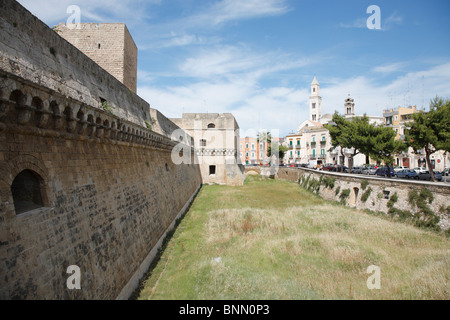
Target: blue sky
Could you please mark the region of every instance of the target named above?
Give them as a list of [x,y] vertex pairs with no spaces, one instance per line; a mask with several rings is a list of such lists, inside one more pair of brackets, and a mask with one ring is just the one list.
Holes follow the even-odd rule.
[[[384,109],[408,105],[427,107],[434,96],[450,97],[450,19],[450,0],[413,1],[399,0],[249,0],[245,1],[231,0],[105,0],[95,1],[81,0],[57,1],[19,0],[21,4],[50,26],[67,21],[69,5],[78,5],[81,10],[81,22],[125,22],[139,49],[138,66],[138,94],[168,117],[181,117],[183,112],[233,113],[241,128],[241,136],[255,136],[258,129],[278,130],[283,137],[297,128],[308,116],[309,108],[308,103],[310,84],[316,75],[320,83],[323,100],[323,113],[344,112],[344,101],[350,93],[355,100],[357,113],[381,116]],[[381,13],[381,30],[369,30],[366,23],[370,16],[366,8],[377,4]]]

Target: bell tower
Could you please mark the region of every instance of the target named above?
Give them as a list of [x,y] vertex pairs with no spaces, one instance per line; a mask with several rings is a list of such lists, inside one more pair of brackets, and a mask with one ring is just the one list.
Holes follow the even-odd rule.
[[311,85],[310,107],[310,120],[312,121],[319,122],[320,119],[322,115],[322,99],[320,95],[320,86],[318,82],[316,77],[315,76]]
[[347,100],[346,98],[344,106],[345,106],[345,113],[346,117],[351,117],[355,115],[355,106],[354,99],[351,98],[349,93]]

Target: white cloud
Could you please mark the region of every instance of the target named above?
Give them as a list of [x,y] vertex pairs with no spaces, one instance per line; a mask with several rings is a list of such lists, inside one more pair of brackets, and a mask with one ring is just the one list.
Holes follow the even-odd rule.
[[396,63],[387,64],[379,66],[378,66],[372,69],[373,72],[381,73],[385,74],[389,74],[395,72],[401,71],[407,64],[408,63],[403,62],[400,62]]
[[39,18],[41,20],[50,25],[55,25],[61,22],[66,22],[70,15],[67,11],[67,8],[72,5],[78,6],[81,11],[81,22],[125,22],[128,24],[139,23],[147,14],[148,10],[142,10],[145,6],[161,4],[161,0],[152,0],[148,1],[140,0],[98,0],[94,1],[88,0],[48,0],[44,1],[28,0],[19,0],[18,2]]
[[[300,123],[309,117],[309,82],[298,87],[284,86],[261,88],[258,82],[247,83],[225,80],[220,82],[212,83],[202,81],[187,85],[176,87],[158,88],[142,87],[138,88],[138,94],[151,103],[152,107],[159,110],[168,117],[181,117],[182,112],[203,112],[218,113],[231,112],[236,118],[242,132],[247,132],[251,129],[279,129],[283,136],[296,129]],[[366,114],[376,116],[381,116],[384,109],[407,105],[414,105],[428,107],[431,99],[437,95],[444,97],[450,97],[450,63],[446,63],[418,72],[405,73],[390,82],[380,85],[376,83],[376,78],[361,76],[345,79],[318,79],[321,84],[321,94],[323,98],[323,113],[333,114],[335,110],[344,114],[344,101],[349,93],[355,100],[357,114]]]
[[289,11],[289,9],[286,5],[284,0],[248,0],[244,1],[226,0],[222,0],[213,6],[202,15],[203,19],[214,25],[219,25],[230,21],[237,20],[254,18],[268,16],[280,15]]

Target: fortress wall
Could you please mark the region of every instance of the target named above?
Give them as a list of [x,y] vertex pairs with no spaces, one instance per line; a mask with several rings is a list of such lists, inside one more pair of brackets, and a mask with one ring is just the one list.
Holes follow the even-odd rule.
[[[149,263],[148,255],[153,255],[165,233],[173,224],[175,218],[186,209],[201,184],[199,165],[174,165],[171,158],[171,151],[177,143],[163,136],[132,124],[107,113],[65,98],[54,92],[0,72],[0,77],[6,86],[1,90],[0,117],[0,299],[113,299],[127,296],[121,291],[125,286],[129,295]],[[24,170],[31,170],[41,178],[40,189],[43,201],[43,207],[18,213],[15,208],[12,188],[14,179]],[[67,290],[66,281],[69,276],[66,271],[72,264],[81,268],[81,290]],[[17,102],[5,98],[13,92],[21,92],[25,96]],[[58,107],[47,109],[55,101],[64,106],[71,105],[59,113]],[[37,97],[43,103],[35,107]],[[83,121],[86,117],[96,122]],[[79,118],[72,117],[81,114],[86,116]],[[133,277],[133,285],[128,284]]]
[[[13,0],[0,0],[0,166],[0,299],[104,299],[127,298],[136,286],[155,254],[165,234],[174,224],[174,220],[185,212],[201,185],[200,166],[191,164],[175,165],[172,161],[172,151],[179,143],[170,139],[170,133],[160,134],[147,128],[145,121],[151,120],[149,105]],[[68,267],[73,265],[80,267],[81,290],[71,290],[67,287]],[[112,113],[101,109],[100,96],[114,106]],[[194,149],[188,144],[184,149],[194,155]],[[22,211],[17,206],[18,202],[27,208]]]
[[[150,105],[139,97],[113,76],[100,67],[96,63],[29,12],[14,0],[1,0],[0,4],[2,9],[0,13],[0,69],[10,72],[41,86],[46,87],[63,95],[80,101],[94,107],[102,109],[101,99],[105,100],[114,107],[113,113],[121,118],[143,126],[145,120],[150,120]],[[125,63],[121,61],[120,69]]]

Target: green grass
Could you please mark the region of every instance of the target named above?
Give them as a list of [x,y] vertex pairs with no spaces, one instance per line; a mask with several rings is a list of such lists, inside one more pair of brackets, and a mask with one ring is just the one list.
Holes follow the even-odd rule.
[[[409,225],[390,221],[333,203],[328,202],[290,182],[249,177],[243,187],[204,186],[187,214],[174,233],[158,262],[150,271],[137,295],[138,300],[176,300],[180,299],[193,300],[210,299],[214,300],[305,299],[449,299],[450,251],[449,240],[444,236],[421,230]],[[371,264],[381,267],[381,290],[368,290],[366,283],[369,275],[365,272]]]

